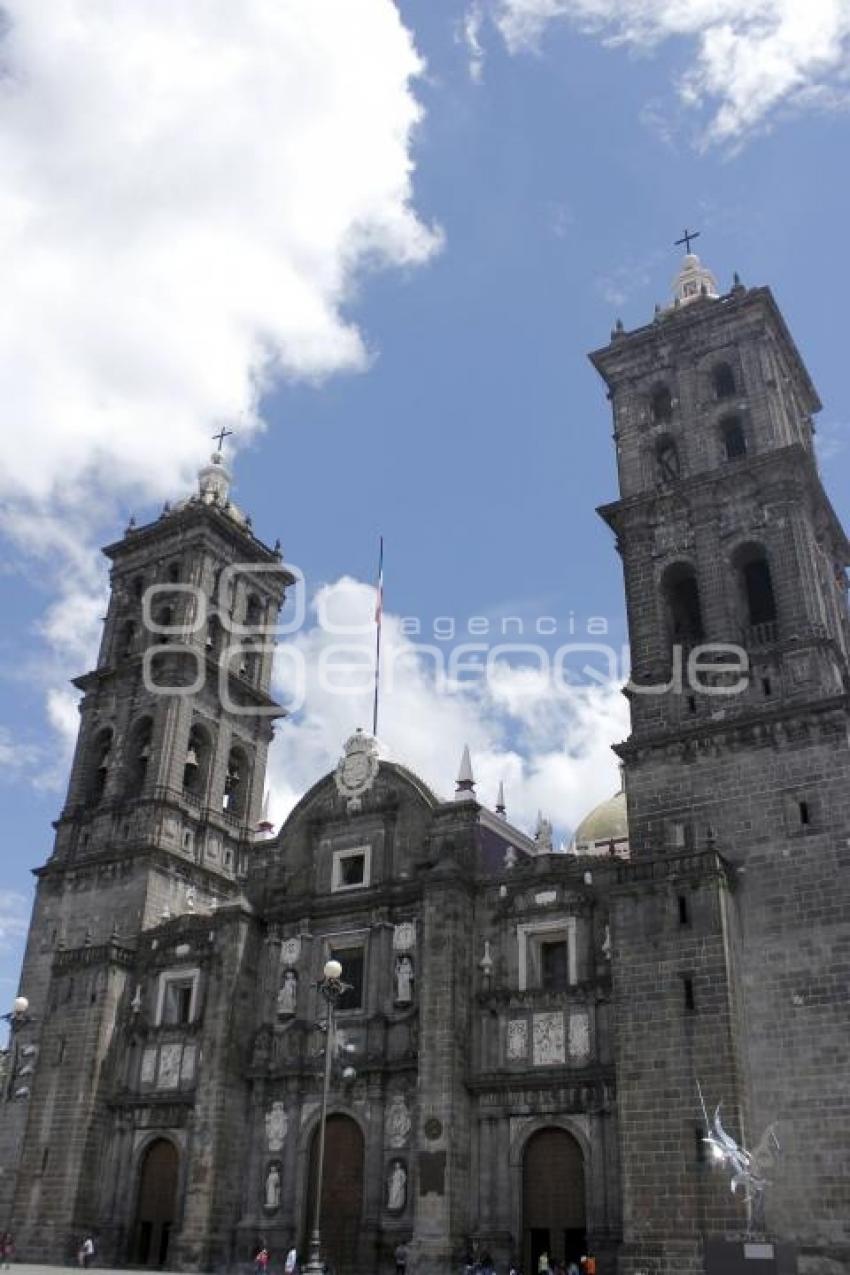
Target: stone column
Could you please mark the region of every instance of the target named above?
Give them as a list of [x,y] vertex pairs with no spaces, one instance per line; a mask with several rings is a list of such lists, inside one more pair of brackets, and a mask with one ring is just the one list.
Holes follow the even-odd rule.
[[418,991],[420,1014],[419,1111],[420,1131],[415,1179],[417,1184],[414,1237],[411,1246],[411,1266],[416,1275],[445,1275],[461,1257],[470,1229],[470,1099],[466,1086],[466,1055],[471,1025],[471,1000],[473,993],[473,903],[472,899],[473,831],[477,808],[476,804],[444,806],[435,813],[434,832],[437,862],[423,882],[422,921]]

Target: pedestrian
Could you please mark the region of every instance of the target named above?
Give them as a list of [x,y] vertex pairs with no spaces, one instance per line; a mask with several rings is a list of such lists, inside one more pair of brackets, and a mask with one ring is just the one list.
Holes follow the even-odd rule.
[[254,1262],[255,1275],[266,1275],[269,1263],[269,1253],[264,1244],[263,1243],[255,1255]]
[[574,1259],[570,1261],[567,1270],[567,1275],[580,1275],[579,1268]]
[[89,1269],[92,1263],[94,1257],[95,1247],[91,1235],[87,1235],[82,1244],[80,1250],[80,1265],[85,1269]]
[[0,1255],[4,1269],[9,1269],[11,1261],[14,1260],[15,1250],[13,1237],[11,1231],[6,1231],[3,1235],[0,1241]]
[[405,1275],[408,1257],[408,1251],[405,1242],[401,1241],[395,1248],[394,1255],[395,1267],[396,1275]]
[[298,1266],[297,1253],[294,1244],[287,1252],[284,1264],[284,1269],[285,1275],[295,1275]]
[[538,1261],[538,1275],[549,1275],[550,1270],[548,1253],[545,1251],[540,1254]]

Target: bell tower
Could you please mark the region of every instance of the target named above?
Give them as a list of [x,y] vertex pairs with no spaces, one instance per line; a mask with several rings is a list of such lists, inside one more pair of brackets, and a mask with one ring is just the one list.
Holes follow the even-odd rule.
[[[672,302],[646,326],[627,333],[618,323],[609,345],[591,355],[612,403],[620,498],[599,511],[614,531],[623,562],[631,651],[631,735],[617,750],[623,758],[633,864],[622,867],[623,889],[612,912],[624,1184],[625,1254],[622,1272],[703,1271],[706,1246],[744,1226],[744,1207],[703,1158],[698,1081],[711,1108],[719,1101],[737,1140],[752,1148],[768,1124],[777,1122],[782,1152],[767,1199],[767,1234],[813,1252],[850,1255],[850,1216],[829,1186],[832,1172],[849,1172],[850,1115],[843,1078],[817,1061],[826,1045],[846,1055],[850,1034],[838,987],[846,986],[850,891],[849,633],[846,574],[850,548],[821,481],[813,448],[816,392],[770,289],[735,284],[724,296],[696,254],[687,254],[675,282]],[[813,1161],[811,1147],[830,1148]]]
[[[31,1080],[10,1079],[6,1096],[16,1095],[0,1125],[0,1157],[7,1168],[0,1181],[0,1210],[25,1237],[40,1207],[37,1186],[57,1140],[65,1145],[68,1197],[53,1202],[57,1228],[73,1213],[89,1128],[94,1126],[99,1074],[106,1058],[124,982],[141,932],[188,912],[208,912],[239,895],[261,817],[266,760],[274,722],[284,712],[270,696],[274,631],[286,589],[295,579],[283,565],[279,545],[271,549],[253,534],[250,519],[229,499],[230,476],[220,450],[200,472],[198,491],[144,526],[129,525],[123,537],[103,550],[111,563],[111,591],[96,668],[74,681],[81,692],[79,732],[65,805],[57,821],[54,852],[40,869],[20,988],[29,1001],[28,1021],[16,1031],[15,1059],[25,1060]],[[66,1056],[39,1061],[40,1041],[60,1005],[65,1013],[80,1002],[73,1071]]]
[[[112,563],[111,592],[97,667],[74,682],[83,693],[80,730],[65,807],[58,822],[56,844],[46,872],[128,853],[148,861],[152,871],[137,915],[100,916],[99,939],[115,927],[124,934],[180,910],[170,885],[176,865],[200,895],[229,895],[244,872],[254,830],[261,815],[266,758],[274,719],[283,713],[269,696],[276,617],[292,575],[282,566],[279,548],[269,549],[252,534],[250,519],[229,500],[229,475],[219,451],[200,472],[198,495],[166,509],[157,521],[143,527],[129,526],[123,538],[103,550]],[[61,934],[67,945],[86,937],[68,931],[69,917]]]

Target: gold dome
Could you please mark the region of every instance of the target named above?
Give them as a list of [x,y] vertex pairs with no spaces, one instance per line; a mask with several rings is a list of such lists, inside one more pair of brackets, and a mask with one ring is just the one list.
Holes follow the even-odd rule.
[[598,848],[606,850],[611,841],[617,843],[628,842],[629,834],[625,793],[621,788],[617,793],[593,809],[582,821],[576,830],[573,841],[575,849],[580,853]]

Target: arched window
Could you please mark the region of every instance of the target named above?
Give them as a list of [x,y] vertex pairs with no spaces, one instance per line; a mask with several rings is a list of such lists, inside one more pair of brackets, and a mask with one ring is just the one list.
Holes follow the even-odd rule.
[[245,813],[245,798],[247,790],[247,758],[240,748],[234,747],[229,751],[223,798],[223,808],[226,813],[234,817],[239,817]]
[[131,735],[127,754],[126,769],[126,795],[131,798],[141,795],[145,787],[148,776],[151,753],[151,744],[153,732],[153,725],[151,719],[145,718],[135,726]]
[[136,624],[131,620],[127,620],[121,627],[118,640],[117,649],[118,659],[124,659],[132,655],[134,650],[136,637]]
[[258,625],[262,622],[263,614],[263,610],[261,600],[255,593],[250,593],[246,601],[245,622],[246,626]]
[[197,722],[190,730],[184,766],[183,781],[184,791],[191,795],[200,796],[205,792],[211,749],[209,735]]
[[[159,608],[153,617],[155,624],[164,628],[171,629],[174,625],[174,608],[170,605],[166,605]],[[156,631],[153,635],[154,640],[157,645],[163,645],[169,643],[174,633],[162,632]]]
[[248,638],[242,644],[241,651],[237,667],[239,675],[254,685],[258,683],[261,664],[261,658],[255,642]]
[[208,622],[205,644],[207,652],[210,656],[215,658],[220,654],[222,647],[222,643],[223,629],[220,621],[217,616],[211,616]]
[[733,460],[745,456],[747,450],[746,439],[741,421],[737,416],[730,416],[723,419],[720,424],[720,429],[726,460]]
[[662,590],[666,607],[669,633],[673,644],[691,645],[703,641],[704,633],[698,584],[694,567],[688,563],[676,563],[667,569],[662,580]]
[[660,384],[653,388],[650,397],[650,412],[653,423],[666,423],[672,420],[673,412],[672,397],[669,389],[666,385]]
[[666,483],[677,481],[680,476],[680,466],[678,450],[674,441],[670,437],[666,436],[658,440],[655,451],[657,477],[659,482]]
[[105,728],[96,735],[91,748],[86,797],[89,804],[95,805],[101,801],[105,790],[110,770],[113,735],[112,728]]
[[736,392],[736,383],[734,374],[730,365],[724,362],[716,365],[712,372],[712,381],[715,395],[717,399],[724,399],[733,397]]
[[738,574],[746,624],[750,630],[750,636],[765,641],[774,640],[777,611],[770,568],[763,546],[753,544],[740,547],[733,560]]
[[178,583],[181,579],[181,565],[179,561],[174,561],[169,564],[167,571],[167,580],[171,583]]
[[137,600],[141,600],[145,586],[144,576],[140,575],[133,579],[131,587],[133,595]]

